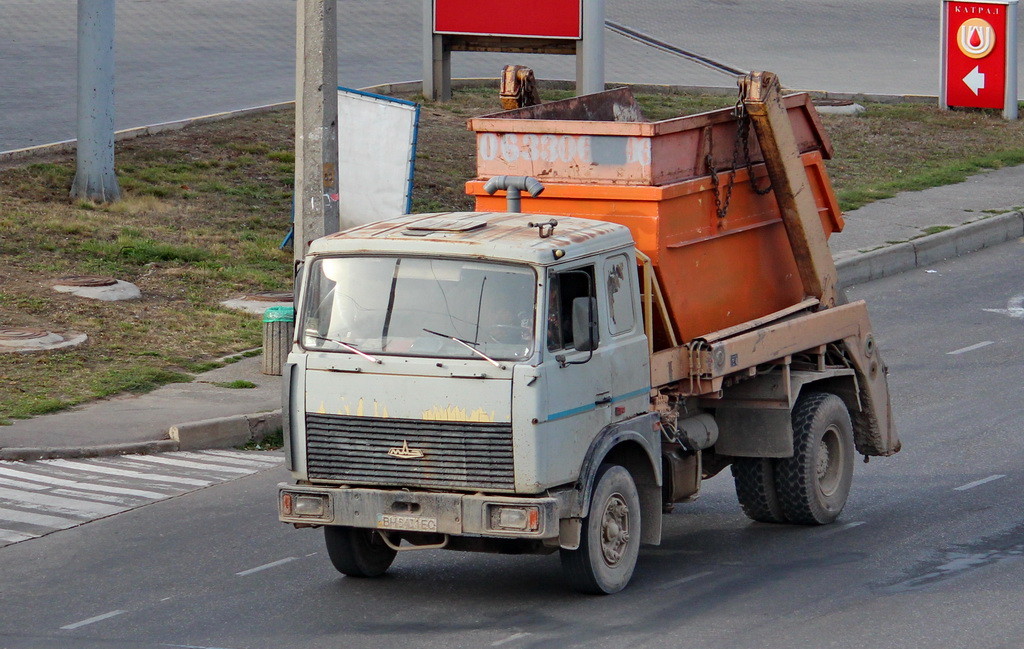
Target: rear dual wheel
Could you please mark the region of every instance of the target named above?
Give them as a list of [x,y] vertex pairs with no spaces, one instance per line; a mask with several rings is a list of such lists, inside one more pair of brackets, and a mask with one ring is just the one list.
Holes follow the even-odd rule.
[[843,401],[832,393],[810,392],[800,396],[791,414],[794,434],[794,456],[787,458],[772,459],[760,458],[740,458],[732,465],[738,499],[745,513],[753,520],[764,522],[785,522],[797,524],[825,524],[833,522],[839,515],[846,503],[852,482],[854,455],[853,432],[849,413]]

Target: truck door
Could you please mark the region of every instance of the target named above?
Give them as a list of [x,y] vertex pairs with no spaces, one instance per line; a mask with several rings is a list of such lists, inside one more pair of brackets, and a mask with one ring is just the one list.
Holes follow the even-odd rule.
[[[577,265],[549,269],[545,294],[543,360],[539,369],[544,385],[546,409],[538,433],[548,463],[539,472],[547,484],[573,480],[594,438],[607,425],[645,411],[649,389],[649,362],[646,343],[634,294],[636,290],[635,262],[623,253]],[[589,298],[597,324],[593,349],[580,349],[580,323],[574,323]]]

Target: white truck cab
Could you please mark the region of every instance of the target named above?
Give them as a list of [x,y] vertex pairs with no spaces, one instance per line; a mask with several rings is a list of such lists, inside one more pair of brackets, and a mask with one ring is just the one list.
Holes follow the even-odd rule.
[[[649,350],[641,316],[635,253],[631,234],[625,226],[582,219],[505,213],[451,213],[408,216],[356,228],[314,241],[305,264],[293,350],[285,367],[287,460],[296,483],[281,486],[280,519],[288,523],[328,526],[328,543],[349,573],[359,574],[368,556],[391,556],[400,549],[423,547],[530,551],[578,550],[592,482],[604,457],[615,446],[637,466],[637,496],[651,512],[661,512],[658,416],[650,412]],[[661,525],[651,525],[643,536],[657,542]],[[622,536],[630,534],[624,511]],[[632,533],[640,536],[638,515]]]

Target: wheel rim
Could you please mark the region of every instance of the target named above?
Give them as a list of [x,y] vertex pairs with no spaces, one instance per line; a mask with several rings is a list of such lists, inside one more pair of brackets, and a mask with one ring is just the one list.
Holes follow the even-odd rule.
[[842,474],[843,451],[841,441],[840,432],[837,426],[832,425],[825,430],[820,440],[817,461],[817,474],[819,490],[827,497],[837,492],[841,482]]
[[616,567],[623,558],[629,543],[629,509],[623,496],[619,492],[610,496],[604,509],[601,531],[601,549],[605,563],[610,567]]

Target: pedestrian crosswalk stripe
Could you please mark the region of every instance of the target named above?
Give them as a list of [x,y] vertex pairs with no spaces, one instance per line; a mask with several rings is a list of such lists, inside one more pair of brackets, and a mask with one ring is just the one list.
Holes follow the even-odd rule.
[[253,472],[249,469],[232,466],[205,464],[172,458],[156,456],[137,456],[132,459],[138,462],[144,462],[176,466],[187,468],[205,470],[211,470],[228,473],[247,475]]
[[33,538],[37,538],[37,536],[11,530],[0,528],[0,540],[9,543],[14,543]]
[[56,466],[83,471],[91,471],[95,472],[154,481],[187,485],[199,487],[203,487],[214,484],[210,481],[163,475],[118,469],[96,463],[87,463],[78,461],[62,460],[52,460],[51,462]]
[[261,468],[266,468],[280,464],[282,458],[264,458],[258,459],[240,458],[221,454],[210,451],[204,452],[176,452],[174,457],[181,457],[186,459],[207,462],[214,462],[222,464]]
[[31,490],[41,491],[47,489],[47,487],[43,485],[36,485],[16,480],[0,477],[0,485]]
[[12,504],[20,503],[44,506],[59,512],[77,516],[90,516],[94,515],[103,516],[109,515],[123,511],[123,507],[109,505],[82,499],[74,499],[58,496],[52,496],[36,492],[29,492],[4,488],[0,488],[0,501],[6,501]]
[[[202,454],[216,456],[259,462],[266,462],[270,461],[270,457],[252,457],[244,453],[225,450],[208,450],[206,451],[202,451]],[[277,456],[275,463],[278,463],[283,459]]]
[[78,490],[135,496],[158,499],[167,496],[159,492],[119,487],[108,485],[92,484],[84,482],[65,479],[13,469],[0,465],[0,475],[22,478],[24,480],[62,487],[70,487]]
[[144,456],[132,455],[74,460],[45,460],[22,462],[0,462],[0,546],[27,541],[52,532],[74,527],[153,502],[170,498],[214,484],[233,480],[281,465],[283,461],[281,454],[207,451],[175,452]]
[[83,521],[64,517],[25,511],[0,507],[0,521],[11,523],[19,523],[43,527],[61,529],[79,524]]

